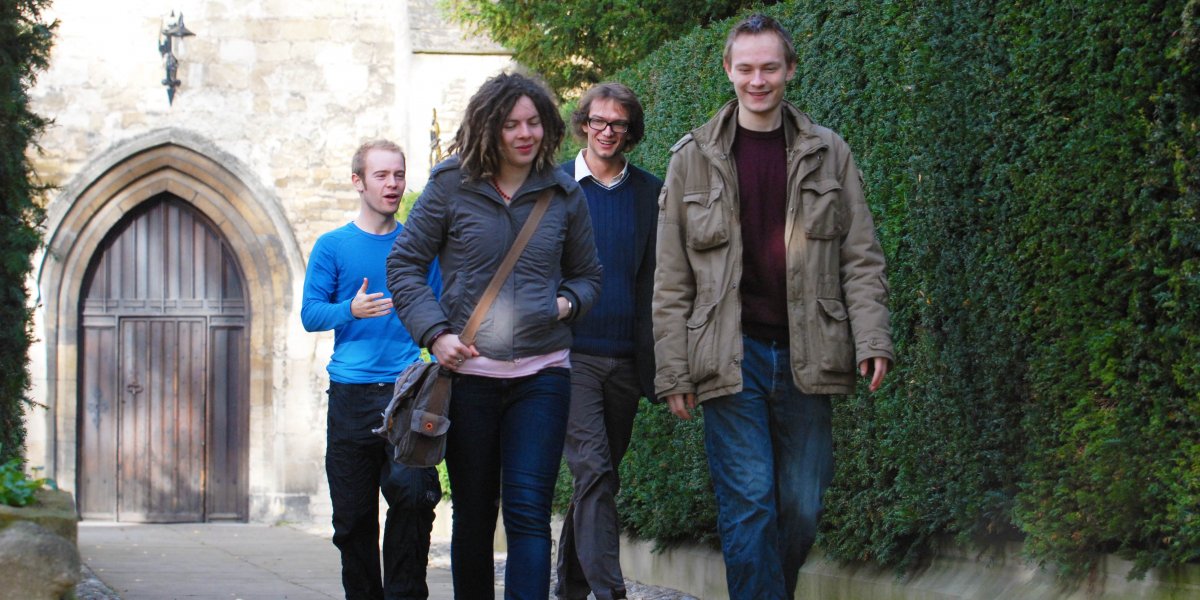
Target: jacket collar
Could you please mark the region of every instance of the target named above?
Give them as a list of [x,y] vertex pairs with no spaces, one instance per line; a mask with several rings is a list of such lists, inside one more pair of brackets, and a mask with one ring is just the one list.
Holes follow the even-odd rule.
[[[527,197],[531,201],[536,198],[536,194],[552,186],[557,186],[565,193],[573,179],[555,166],[542,171],[531,171],[526,180],[513,198],[513,202],[523,202]],[[506,204],[489,181],[466,180],[464,176],[461,186],[463,190],[474,192],[503,204]],[[454,170],[459,171],[462,178],[460,157],[453,155],[434,167],[431,173],[431,178],[442,171]]]
[[[703,153],[713,158],[727,160],[730,156],[737,129],[737,119],[738,103],[736,99],[728,102],[708,122],[692,131],[693,136]],[[785,101],[781,104],[785,134],[785,139],[789,152],[802,156],[826,144],[813,130],[815,125],[810,117],[790,103]]]

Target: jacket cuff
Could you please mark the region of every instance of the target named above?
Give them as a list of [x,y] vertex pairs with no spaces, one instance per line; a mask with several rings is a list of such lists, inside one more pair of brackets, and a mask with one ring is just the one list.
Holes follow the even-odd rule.
[[868,333],[856,341],[855,356],[856,354],[856,364],[860,363],[865,360],[877,357],[882,357],[886,358],[894,364],[895,362],[893,343],[889,335],[883,334],[876,334]]
[[567,323],[573,322],[580,313],[580,301],[578,297],[574,292],[567,288],[561,288],[558,295],[560,295],[568,300],[570,307],[568,314],[563,321]]
[[428,330],[422,337],[425,341],[421,345],[423,347],[431,350],[432,346],[437,339],[444,334],[452,332],[452,330],[447,324],[443,323]]
[[695,393],[695,386],[686,378],[680,377],[675,374],[669,373],[658,373],[655,378],[655,392],[656,400],[661,399],[673,394],[678,394]]

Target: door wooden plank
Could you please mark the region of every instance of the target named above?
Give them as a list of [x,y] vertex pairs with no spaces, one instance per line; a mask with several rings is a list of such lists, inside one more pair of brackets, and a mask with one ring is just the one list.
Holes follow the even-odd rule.
[[162,307],[165,286],[164,277],[164,251],[166,244],[165,214],[169,211],[161,204],[153,210],[149,211],[142,220],[145,224],[146,229],[143,247],[145,248],[146,255],[144,260],[146,277],[145,297],[148,301],[149,306]]
[[248,443],[247,428],[238,425],[248,420],[249,408],[244,395],[245,383],[243,327],[213,327],[211,331],[212,340],[211,365],[227,365],[228,369],[214,369],[210,375],[211,402],[210,407],[210,437],[208,457],[208,515],[211,520],[222,519],[245,520],[248,515],[248,491],[246,455],[242,450]]
[[188,214],[186,219],[181,219],[179,231],[179,245],[181,258],[176,269],[180,281],[179,298],[193,300],[198,297],[197,290],[195,259],[200,249],[205,242],[207,232],[202,223],[198,223]]
[[179,516],[194,515],[196,520],[202,520],[205,512],[204,494],[206,462],[205,457],[205,438],[207,431],[207,411],[206,366],[208,350],[207,345],[207,321],[197,319],[181,322],[178,339],[179,359],[177,369],[178,374],[176,420],[174,427],[178,461],[180,466],[175,483],[175,511]]
[[180,490],[174,489],[174,471],[184,467],[178,460],[175,446],[172,442],[175,417],[175,380],[177,376],[175,331],[177,323],[156,320],[148,322],[151,351],[150,393],[147,398],[150,424],[148,428],[149,450],[146,477],[148,481],[148,520],[159,521],[167,519],[173,508],[170,501]]
[[83,396],[79,419],[79,463],[80,481],[78,497],[79,510],[82,517],[90,519],[115,519],[117,490],[117,412],[120,399],[116,374],[116,335],[113,320],[107,326],[90,323],[85,319],[81,343],[82,367],[80,387]]
[[118,475],[118,521],[145,521],[147,479],[145,461],[147,444],[145,427],[146,421],[145,400],[149,352],[146,347],[146,322],[141,320],[124,320],[120,326],[121,334],[120,343],[121,377],[119,390],[121,397],[118,438],[119,442]]

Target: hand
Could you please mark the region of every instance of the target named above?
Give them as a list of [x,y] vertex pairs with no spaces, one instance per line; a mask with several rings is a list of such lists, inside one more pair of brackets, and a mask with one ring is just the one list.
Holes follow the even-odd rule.
[[367,294],[368,279],[364,277],[362,285],[351,302],[351,312],[354,317],[359,319],[376,317],[386,315],[390,313],[392,309],[392,302],[391,298],[384,298],[384,293],[379,293]]
[[671,412],[683,420],[691,420],[692,416],[690,411],[696,408],[696,397],[694,393],[669,394],[666,399]]
[[561,295],[556,298],[558,313],[558,320],[564,320],[570,316],[571,309],[571,305],[569,300]]
[[468,346],[462,343],[458,335],[451,333],[446,333],[437,338],[430,350],[431,354],[435,357],[440,366],[451,371],[456,371],[466,359],[480,355],[473,345]]
[[869,367],[873,367],[873,373],[869,387],[870,392],[876,391],[881,385],[889,369],[890,361],[884,357],[875,357],[871,359],[864,360],[859,363],[859,369],[861,377],[867,377]]

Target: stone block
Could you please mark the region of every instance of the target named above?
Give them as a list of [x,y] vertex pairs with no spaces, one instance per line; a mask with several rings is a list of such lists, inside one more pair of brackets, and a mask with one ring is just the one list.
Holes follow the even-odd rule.
[[242,65],[253,65],[256,60],[256,46],[253,40],[239,39],[229,39],[221,42],[218,49],[218,56],[220,61],[224,63],[230,63]]
[[329,26],[328,21],[301,19],[286,19],[275,22],[274,35],[277,39],[287,41],[306,41],[323,40],[329,38]]
[[75,509],[73,497],[68,491],[42,489],[35,494],[36,501],[31,505],[23,507],[14,507],[0,504],[0,529],[20,521],[32,522],[75,545],[77,541],[77,527],[78,517]]
[[81,569],[79,554],[75,546],[63,538],[32,522],[19,521],[0,530],[0,572],[5,573],[5,584],[0,590],[0,600],[59,600],[65,593],[74,588],[80,577]]

